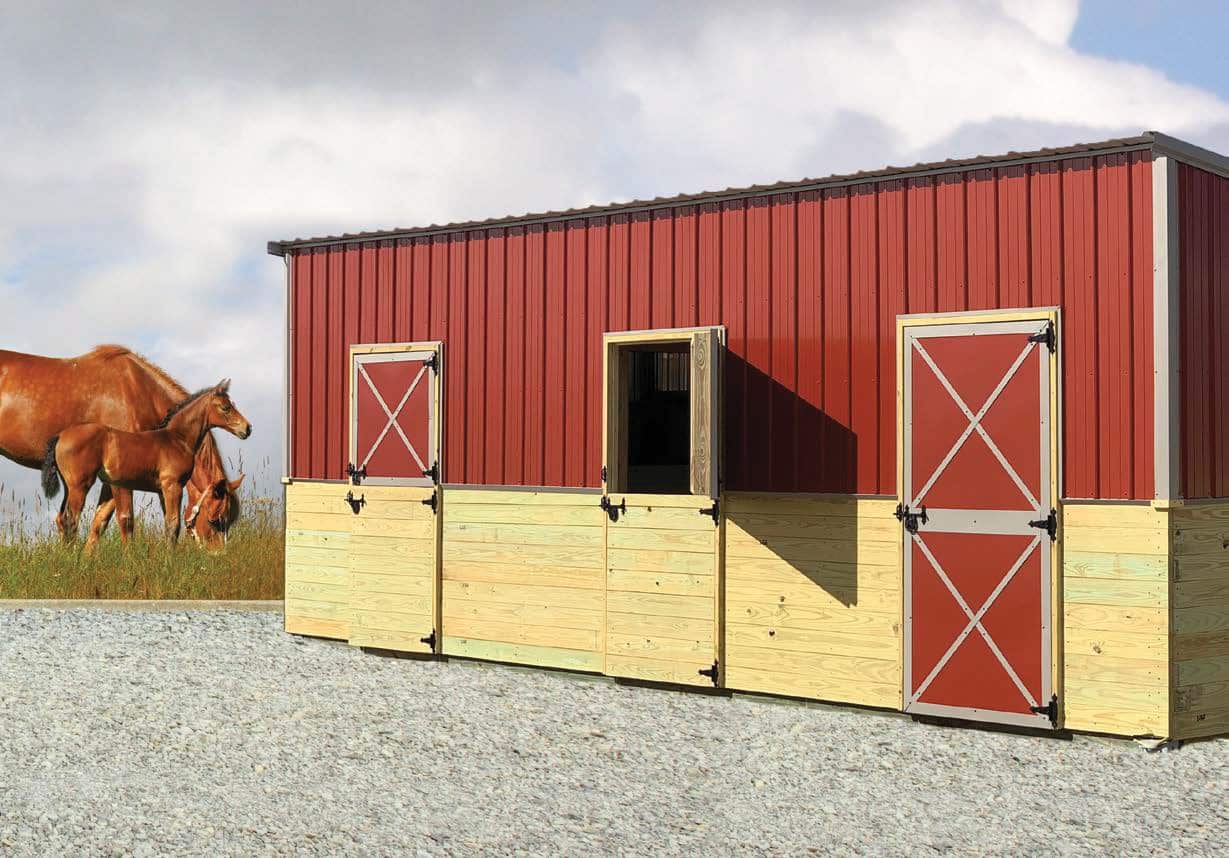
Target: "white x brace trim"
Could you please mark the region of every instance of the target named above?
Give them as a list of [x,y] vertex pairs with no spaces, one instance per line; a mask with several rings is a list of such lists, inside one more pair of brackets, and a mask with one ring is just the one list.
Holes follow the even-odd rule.
[[919,535],[913,533],[913,541],[921,550],[944,585],[970,621],[954,641],[910,698],[910,704],[916,703],[971,632],[976,628],[1030,707],[1036,706],[1037,702],[1030,693],[981,622],[982,618],[1040,543],[1040,536],[1034,537],[978,611],[974,613]]
[[1028,343],[976,414],[974,414],[938,367],[919,340],[913,340],[913,346],[930,368],[945,389],[970,422],[914,498],[914,503],[919,504],[972,433],[977,432],[1032,507],[1040,509],[1040,504],[981,424],[982,419],[1016,373],[1036,343]]
[[419,468],[425,471],[426,467],[419,455],[397,422],[398,416],[429,367],[424,363],[398,404],[395,411],[390,409],[366,371],[364,365],[358,364],[358,373],[363,378],[387,417],[388,421],[363,458],[359,466],[364,468],[391,428],[395,430]]

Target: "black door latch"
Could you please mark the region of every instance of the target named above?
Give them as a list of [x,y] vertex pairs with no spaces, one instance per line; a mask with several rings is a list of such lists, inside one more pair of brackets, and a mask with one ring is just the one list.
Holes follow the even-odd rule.
[[714,686],[719,685],[719,666],[717,661],[715,660],[710,668],[697,670],[699,675],[709,677],[711,680]]
[[1057,519],[1056,510],[1052,508],[1048,516],[1043,519],[1028,521],[1029,527],[1045,530],[1048,534],[1052,542],[1056,540],[1057,534]]
[[719,525],[720,508],[718,499],[714,499],[713,503],[711,507],[703,508],[699,510],[699,514],[711,516],[715,525]]
[[361,508],[366,505],[365,496],[361,496],[357,498],[354,497],[352,491],[347,493],[345,500],[350,506],[355,515],[359,514]]
[[436,651],[436,644],[437,640],[436,631],[433,629],[429,636],[420,638],[420,642],[428,645],[433,653]]
[[1028,337],[1028,342],[1033,343],[1041,343],[1045,345],[1050,353],[1056,352],[1056,340],[1054,326],[1048,322],[1043,330]]
[[354,463],[347,463],[346,473],[353,485],[359,485],[367,477],[367,473],[365,465],[360,468],[355,468]]
[[1058,700],[1057,695],[1053,695],[1047,705],[1043,706],[1031,706],[1030,711],[1036,714],[1043,714],[1047,716],[1051,723],[1052,727],[1057,728],[1058,724]]
[[438,513],[438,493],[434,490],[429,498],[421,500],[420,503],[431,508],[433,513]]
[[929,519],[927,513],[926,508],[923,504],[917,512],[912,512],[909,506],[898,503],[894,514],[897,519],[903,523],[907,532],[916,534],[918,532],[919,522],[923,524],[928,523]]
[[612,522],[616,522],[620,512],[626,514],[626,501],[625,497],[618,505],[613,504],[608,496],[603,495],[599,505],[605,511]]
[[437,461],[432,464],[431,468],[424,470],[423,475],[431,478],[433,483],[434,484],[438,485],[440,481],[439,474],[439,466]]

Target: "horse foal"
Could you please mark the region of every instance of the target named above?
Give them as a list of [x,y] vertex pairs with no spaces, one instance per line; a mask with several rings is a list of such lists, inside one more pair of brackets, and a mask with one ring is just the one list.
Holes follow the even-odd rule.
[[[73,425],[49,442],[42,469],[42,485],[47,498],[54,497],[62,480],[66,491],[56,522],[66,542],[75,539],[87,494],[97,479],[112,487],[129,490],[114,494],[122,526],[132,515],[132,490],[158,493],[165,517],[165,536],[172,542],[179,538],[183,488],[192,475],[197,454],[211,428],[221,428],[245,440],[253,431],[250,423],[229,400],[229,379],[198,392],[172,408],[159,428],[142,432],[128,432],[93,423]],[[93,532],[86,548],[92,548],[97,539]]]

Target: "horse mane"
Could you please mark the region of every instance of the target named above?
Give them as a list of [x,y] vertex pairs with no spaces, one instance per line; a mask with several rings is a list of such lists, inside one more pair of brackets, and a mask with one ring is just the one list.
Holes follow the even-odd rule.
[[171,408],[166,414],[161,422],[155,429],[165,429],[169,424],[176,414],[182,411],[198,399],[207,394],[212,392],[216,389],[216,385],[203,388],[195,392],[183,399]]

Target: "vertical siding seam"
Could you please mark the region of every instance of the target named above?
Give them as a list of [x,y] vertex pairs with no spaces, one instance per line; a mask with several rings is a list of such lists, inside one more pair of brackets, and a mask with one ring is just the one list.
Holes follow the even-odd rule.
[[793,413],[793,441],[791,479],[793,490],[797,491],[799,487],[800,462],[799,455],[801,446],[799,437],[801,392],[804,388],[801,376],[801,351],[800,347],[802,328],[800,320],[802,295],[800,269],[800,249],[802,242],[799,213],[801,200],[799,194],[793,194],[793,289],[794,293],[793,320],[794,335],[793,340],[793,364],[794,384],[792,409]]
[[961,178],[962,232],[963,257],[959,301],[961,310],[969,310],[969,301],[970,238],[971,232],[969,221],[968,188],[970,172],[966,171],[960,174]]
[[845,306],[844,310],[847,329],[846,344],[846,363],[849,382],[846,386],[846,411],[850,423],[848,430],[852,437],[853,455],[846,464],[847,483],[857,492],[857,458],[859,454],[857,436],[853,432],[853,403],[854,395],[853,372],[853,281],[852,194],[846,197],[845,215],[846,219],[845,237],[846,241],[845,290]]
[[1032,262],[1034,243],[1032,227],[1033,216],[1033,189],[1034,165],[1025,165],[1024,172],[1025,202],[1023,221],[1023,226],[1025,234],[1024,249],[1025,281],[1025,299],[1029,306],[1036,306],[1037,298],[1034,280],[1033,262]]
[[1206,497],[1217,497],[1217,437],[1217,408],[1211,404],[1218,401],[1215,388],[1217,378],[1216,357],[1215,272],[1216,252],[1215,231],[1217,204],[1215,189],[1215,179],[1211,174],[1203,173],[1201,182],[1203,186],[1205,227],[1207,238],[1205,263],[1201,266],[1206,279],[1204,293],[1207,299],[1204,308],[1207,344],[1206,365],[1208,369],[1204,376],[1205,388],[1203,392],[1207,416],[1207,429],[1206,433],[1208,486]]
[[[941,292],[939,282],[939,238],[940,224],[938,207],[939,183],[937,179],[931,179],[931,215],[932,233],[931,237],[932,251],[931,267],[929,274],[931,281],[931,304],[937,312],[942,309],[941,302]],[[898,486],[898,496],[900,491]]]
[[1126,228],[1127,244],[1126,253],[1127,313],[1126,362],[1125,371],[1128,379],[1127,390],[1128,401],[1127,408],[1128,443],[1126,449],[1128,465],[1126,477],[1127,498],[1137,498],[1137,475],[1135,466],[1138,442],[1135,417],[1137,408],[1135,362],[1136,345],[1135,338],[1135,296],[1136,276],[1135,253],[1134,182],[1131,166],[1132,155],[1123,158],[1126,175]]
[[1097,158],[1092,160],[1092,204],[1091,209],[1093,221],[1091,235],[1093,245],[1091,258],[1092,272],[1091,282],[1092,322],[1094,341],[1091,357],[1093,368],[1091,375],[1093,383],[1093,399],[1096,405],[1091,416],[1094,425],[1092,437],[1099,441],[1093,444],[1092,452],[1096,498],[1106,497],[1105,477],[1102,466],[1099,440],[1102,424],[1100,347],[1104,332],[1100,323],[1100,284],[1101,272],[1100,259],[1101,197],[1100,178],[1097,166]]

